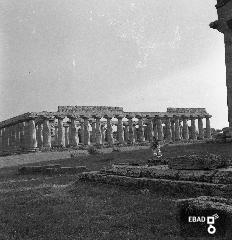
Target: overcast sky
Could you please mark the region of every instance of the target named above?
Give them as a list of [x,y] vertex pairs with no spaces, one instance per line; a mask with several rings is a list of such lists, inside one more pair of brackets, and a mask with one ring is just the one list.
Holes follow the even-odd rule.
[[227,116],[223,34],[209,28],[209,23],[217,19],[215,5],[216,1],[206,0],[112,0],[0,0],[0,23],[1,27],[0,38],[0,89],[1,93],[0,106],[0,121],[25,112],[34,111],[56,111],[58,105],[100,105],[121,106],[127,111],[166,111],[166,107],[205,107],[209,113],[213,115],[212,127],[221,128],[228,125]]

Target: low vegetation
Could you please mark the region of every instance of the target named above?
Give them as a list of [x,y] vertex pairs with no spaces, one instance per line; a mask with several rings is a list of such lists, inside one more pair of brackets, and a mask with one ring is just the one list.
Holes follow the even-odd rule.
[[[184,195],[167,196],[166,193],[151,193],[146,189],[142,190],[102,184],[98,183],[91,183],[79,182],[76,175],[56,175],[52,176],[40,175],[17,175],[17,167],[1,168],[0,171],[0,239],[7,240],[30,240],[41,239],[48,240],[58,239],[62,240],[75,239],[94,239],[113,239],[174,239],[181,240],[175,215],[176,211],[175,206],[175,199],[185,197]],[[127,162],[134,163],[145,164],[151,156],[151,150],[139,150],[131,152],[122,152],[116,151],[106,154],[93,154],[66,159],[43,162],[33,165],[58,164],[65,166],[85,165],[89,170],[99,170],[105,167],[109,167],[114,163],[122,163]],[[163,150],[163,154],[165,158],[204,152],[219,154],[229,159],[232,157],[232,149],[230,144],[195,144],[191,145],[178,145],[166,146]]]

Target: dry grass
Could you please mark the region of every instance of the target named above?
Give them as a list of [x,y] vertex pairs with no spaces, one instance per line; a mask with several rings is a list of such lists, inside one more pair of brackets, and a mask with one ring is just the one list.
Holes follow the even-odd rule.
[[[151,193],[147,190],[129,189],[123,187],[92,183],[74,182],[78,178],[74,175],[48,176],[35,175],[25,176],[20,176],[16,174],[17,167],[1,168],[0,173],[0,239],[7,240],[11,240],[15,239],[22,240],[32,240],[39,239],[48,240],[58,239],[62,240],[71,239],[108,239],[178,239],[182,239],[179,235],[178,228],[175,217],[174,196],[168,196],[163,193]],[[96,170],[118,162],[133,162],[146,163],[151,154],[150,150],[140,150],[132,152],[116,152],[103,155],[85,156],[81,156],[75,159],[71,159],[53,160],[52,163],[59,163],[65,166],[85,165],[91,170]],[[231,145],[227,144],[195,144],[197,145],[173,146],[166,147],[163,151],[165,156],[171,156],[204,152],[220,153],[230,159],[232,155],[232,150]],[[51,163],[48,161],[39,164]]]

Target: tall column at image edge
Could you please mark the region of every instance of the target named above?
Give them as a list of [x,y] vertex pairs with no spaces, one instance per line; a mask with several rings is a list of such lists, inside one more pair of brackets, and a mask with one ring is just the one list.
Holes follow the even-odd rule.
[[[218,0],[216,6],[215,6],[217,10],[218,20],[214,21],[209,24],[210,28],[218,30],[220,32],[224,35],[225,53],[226,76],[227,98],[228,114],[228,118],[230,133],[232,136],[232,10],[232,2],[227,0],[221,1]],[[209,118],[206,118],[206,135],[207,138],[211,138],[210,127],[207,126],[208,125],[210,126]]]

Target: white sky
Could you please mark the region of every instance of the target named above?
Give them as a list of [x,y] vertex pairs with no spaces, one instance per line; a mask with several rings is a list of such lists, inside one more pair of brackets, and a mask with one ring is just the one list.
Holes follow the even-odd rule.
[[56,111],[58,105],[100,105],[121,106],[127,111],[166,111],[166,107],[205,107],[212,116],[212,127],[221,128],[228,125],[227,120],[224,49],[223,36],[218,32],[209,28],[209,23],[217,19],[215,5],[217,1],[203,0],[155,0],[65,0],[2,0],[0,4],[0,22],[1,26],[0,37],[0,121],[25,112],[34,111]]

